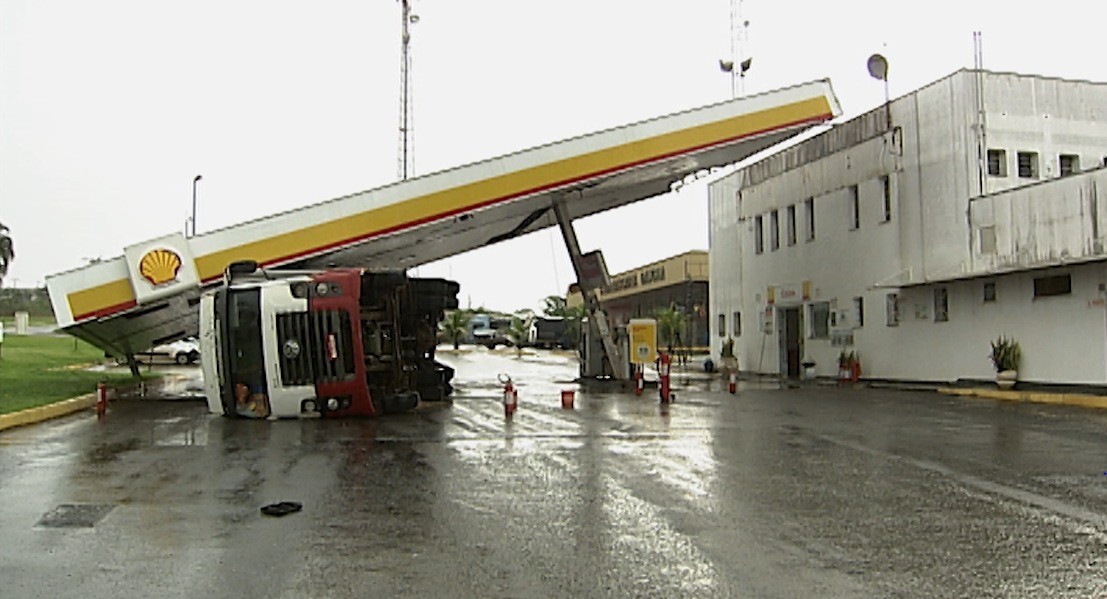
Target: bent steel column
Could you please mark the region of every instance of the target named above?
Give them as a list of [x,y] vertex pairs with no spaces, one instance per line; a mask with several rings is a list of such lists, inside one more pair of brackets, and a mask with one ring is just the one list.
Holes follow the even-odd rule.
[[597,288],[590,286],[588,279],[584,274],[582,256],[579,245],[566,204],[564,197],[560,195],[553,200],[552,205],[578,281],[585,307],[588,313],[590,326],[594,334],[598,334],[602,342],[604,350],[610,364],[613,378],[618,379],[627,378],[622,358],[611,333],[606,314],[601,307],[597,294]]

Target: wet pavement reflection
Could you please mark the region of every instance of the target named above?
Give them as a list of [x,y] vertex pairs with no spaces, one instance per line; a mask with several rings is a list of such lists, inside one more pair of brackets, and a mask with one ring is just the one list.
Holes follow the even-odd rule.
[[[736,395],[692,366],[675,373],[677,402],[664,406],[650,387],[640,397],[616,385],[579,385],[574,357],[563,352],[442,350],[440,358],[457,368],[456,394],[451,404],[426,404],[414,413],[371,420],[239,421],[208,415],[198,393],[198,369],[170,369],[164,385],[121,396],[103,420],[84,414],[0,434],[0,597],[809,597],[1086,597],[1107,595],[1107,415],[1084,409],[996,403],[905,391],[743,383]],[[510,420],[504,417],[499,374],[509,374],[519,390],[520,409]],[[284,500],[303,502],[303,511],[279,518],[261,515],[259,507]],[[561,408],[562,390],[575,391],[574,410]]]

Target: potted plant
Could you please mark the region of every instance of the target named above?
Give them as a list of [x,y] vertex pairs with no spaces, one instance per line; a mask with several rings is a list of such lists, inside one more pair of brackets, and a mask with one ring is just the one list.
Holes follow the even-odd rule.
[[1013,387],[1017,379],[1019,365],[1021,358],[1021,349],[1019,343],[1012,338],[1002,335],[995,340],[991,342],[991,359],[996,372],[996,381],[999,388],[1008,389]]

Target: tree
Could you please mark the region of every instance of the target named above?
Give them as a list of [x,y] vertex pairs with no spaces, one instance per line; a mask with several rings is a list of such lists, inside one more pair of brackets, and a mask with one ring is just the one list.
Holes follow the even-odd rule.
[[12,239],[9,234],[9,229],[0,222],[0,285],[9,270],[9,267],[14,258],[14,247]]
[[442,322],[441,326],[442,330],[446,337],[452,341],[455,350],[459,348],[460,338],[468,332],[469,315],[468,312],[461,310],[453,310],[448,313]]
[[567,309],[566,306],[566,298],[555,295],[545,297],[544,301],[545,305],[543,311],[546,316],[551,317],[565,317]]
[[675,346],[681,345],[681,331],[685,320],[683,314],[670,306],[670,307],[657,310],[655,316],[659,326],[661,337],[668,340],[668,346],[670,350]]
[[567,336],[572,343],[579,343],[581,332],[581,327],[582,321],[585,316],[585,306],[583,304],[570,308],[566,308],[563,316],[567,323]]
[[516,316],[512,318],[511,324],[509,329],[508,334],[516,348],[517,357],[521,357],[524,344],[526,343],[529,335],[529,326],[523,319]]

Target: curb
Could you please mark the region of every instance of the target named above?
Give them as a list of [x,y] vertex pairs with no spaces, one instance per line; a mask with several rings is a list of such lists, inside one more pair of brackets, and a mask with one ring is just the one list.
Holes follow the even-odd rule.
[[1008,391],[996,389],[974,389],[941,387],[936,389],[938,393],[957,396],[972,396],[996,400],[1074,406],[1099,409],[1107,409],[1107,397],[1098,395],[1028,391]]
[[0,415],[0,431],[36,423],[72,414],[95,406],[97,397],[95,392],[48,405],[32,408],[8,414]]

